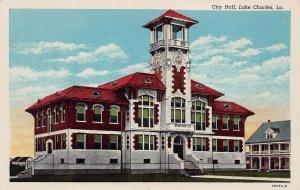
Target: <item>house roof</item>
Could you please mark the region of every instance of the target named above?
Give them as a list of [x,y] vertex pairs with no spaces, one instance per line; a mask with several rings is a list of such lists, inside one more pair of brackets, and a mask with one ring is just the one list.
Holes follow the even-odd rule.
[[216,98],[223,96],[224,94],[218,91],[203,84],[199,82],[192,80],[191,81],[191,93],[194,94],[211,95],[215,97]]
[[[73,99],[91,101],[106,102],[110,103],[127,104],[128,102],[126,98],[127,97],[121,96],[116,92],[113,91],[109,89],[102,89],[94,87],[79,86],[75,85],[65,89],[57,92],[47,96],[42,99],[40,99],[34,104],[25,110],[28,111],[38,108],[55,101],[63,99]],[[95,92],[99,92],[101,96],[94,95]]]
[[[137,72],[123,77],[119,79],[103,84],[97,87],[100,88],[107,89],[111,89],[113,90],[128,86],[130,86],[142,88],[160,90],[165,90],[166,88],[162,82],[153,74]],[[151,82],[146,82],[147,78],[151,80]]]
[[231,114],[240,114],[248,116],[253,115],[254,115],[254,112],[251,111],[238,104],[234,102],[218,100],[215,100],[213,104],[212,109],[215,112],[219,112]]
[[[246,142],[246,144],[257,143],[269,142],[286,141],[290,141],[290,120],[287,120],[285,121],[267,122],[262,124],[252,135]],[[270,139],[266,139],[266,135],[265,133],[268,128],[270,128],[275,129],[273,128],[279,129],[278,133],[277,134],[274,138]]]
[[16,157],[11,160],[13,162],[14,162],[18,161],[21,157]]
[[16,157],[12,159],[11,162],[24,162],[31,158],[32,157]]
[[159,16],[155,18],[143,26],[143,27],[151,29],[153,26],[153,24],[163,19],[175,19],[182,20],[188,23],[189,25],[187,26],[190,26],[194,24],[198,23],[198,21],[193,19],[189,17],[179,13],[175,11],[170,9],[171,10],[168,10]]

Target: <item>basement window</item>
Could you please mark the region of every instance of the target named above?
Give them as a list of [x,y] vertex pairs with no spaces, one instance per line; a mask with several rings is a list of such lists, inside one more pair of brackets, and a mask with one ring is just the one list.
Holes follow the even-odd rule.
[[147,164],[151,163],[151,159],[144,159],[144,163]]
[[235,160],[235,164],[240,164],[240,160]]
[[118,163],[118,159],[110,159],[110,164],[117,164]]
[[85,164],[85,159],[83,158],[77,158],[76,160],[76,164]]
[[218,164],[218,160],[213,160],[213,164]]

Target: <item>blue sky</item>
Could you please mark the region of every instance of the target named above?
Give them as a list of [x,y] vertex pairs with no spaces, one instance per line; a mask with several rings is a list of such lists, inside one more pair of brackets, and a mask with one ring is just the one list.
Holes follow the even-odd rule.
[[[19,105],[20,101],[29,105],[41,97],[74,84],[94,86],[136,71],[147,71],[150,58],[149,49],[150,35],[148,30],[141,26],[165,11],[163,10],[32,10],[10,10],[10,65],[10,90],[11,104]],[[192,68],[191,72],[193,78],[210,86],[226,94],[223,99],[231,99],[241,102],[248,100],[245,104],[253,108],[257,105],[262,105],[270,103],[289,103],[290,12],[251,12],[191,11],[178,10],[178,11],[199,21],[199,23],[191,27],[189,37],[191,51]]]

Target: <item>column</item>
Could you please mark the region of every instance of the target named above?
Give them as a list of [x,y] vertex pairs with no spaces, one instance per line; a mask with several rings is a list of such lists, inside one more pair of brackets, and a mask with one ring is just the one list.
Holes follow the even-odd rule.
[[270,147],[271,147],[269,143],[268,145],[268,151],[269,153],[267,154],[270,154]]
[[280,144],[281,145],[282,144],[278,143],[278,151],[280,154],[281,148]]
[[252,145],[249,145],[250,153],[253,154],[252,149]]
[[279,157],[279,170],[281,170],[281,157],[279,155],[278,159]]
[[268,168],[270,171],[271,167],[271,157],[268,157],[269,161],[268,159]]
[[259,157],[259,170],[261,170],[261,157]]
[[252,165],[253,163],[253,159],[254,158],[250,157],[250,169],[254,168],[253,167]]
[[258,146],[259,149],[258,150],[259,154],[261,154],[262,146],[260,143]]

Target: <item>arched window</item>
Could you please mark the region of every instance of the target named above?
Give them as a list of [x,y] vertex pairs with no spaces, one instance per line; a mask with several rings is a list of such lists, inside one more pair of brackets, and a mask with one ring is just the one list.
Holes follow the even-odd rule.
[[99,104],[95,104],[97,105],[93,105],[94,114],[93,117],[93,121],[96,122],[102,122],[102,116],[103,106]]
[[200,100],[196,100],[192,102],[191,119],[191,121],[194,125],[195,123],[196,130],[205,130],[206,126],[205,127],[206,121],[206,109],[205,111],[206,103],[203,101]]
[[110,123],[118,123],[118,117],[119,107],[117,106],[111,106],[110,109]]
[[42,119],[41,117],[42,121],[41,123],[42,127],[44,127],[46,122],[45,123],[46,119],[44,111],[42,111],[42,116],[41,114]]
[[139,103],[138,101],[139,107],[139,121],[138,126],[141,127],[149,127],[153,128],[154,118],[154,98],[148,95],[142,95],[140,96],[139,97]]
[[61,122],[64,122],[65,120],[65,106],[62,104],[60,108],[61,114]]
[[39,123],[40,117],[39,116],[39,112],[37,112],[36,115],[36,128],[39,128]]
[[83,103],[78,103],[76,107],[76,120],[79,121],[86,121],[86,111],[87,105]]
[[171,122],[178,123],[185,123],[185,99],[179,97],[175,97],[171,99]]
[[51,133],[52,119],[52,114],[51,109],[50,107],[47,111],[47,115],[48,123],[47,121],[48,128],[47,128],[49,133],[50,131]]
[[56,106],[54,109],[54,124],[57,124],[58,122],[58,109]]

